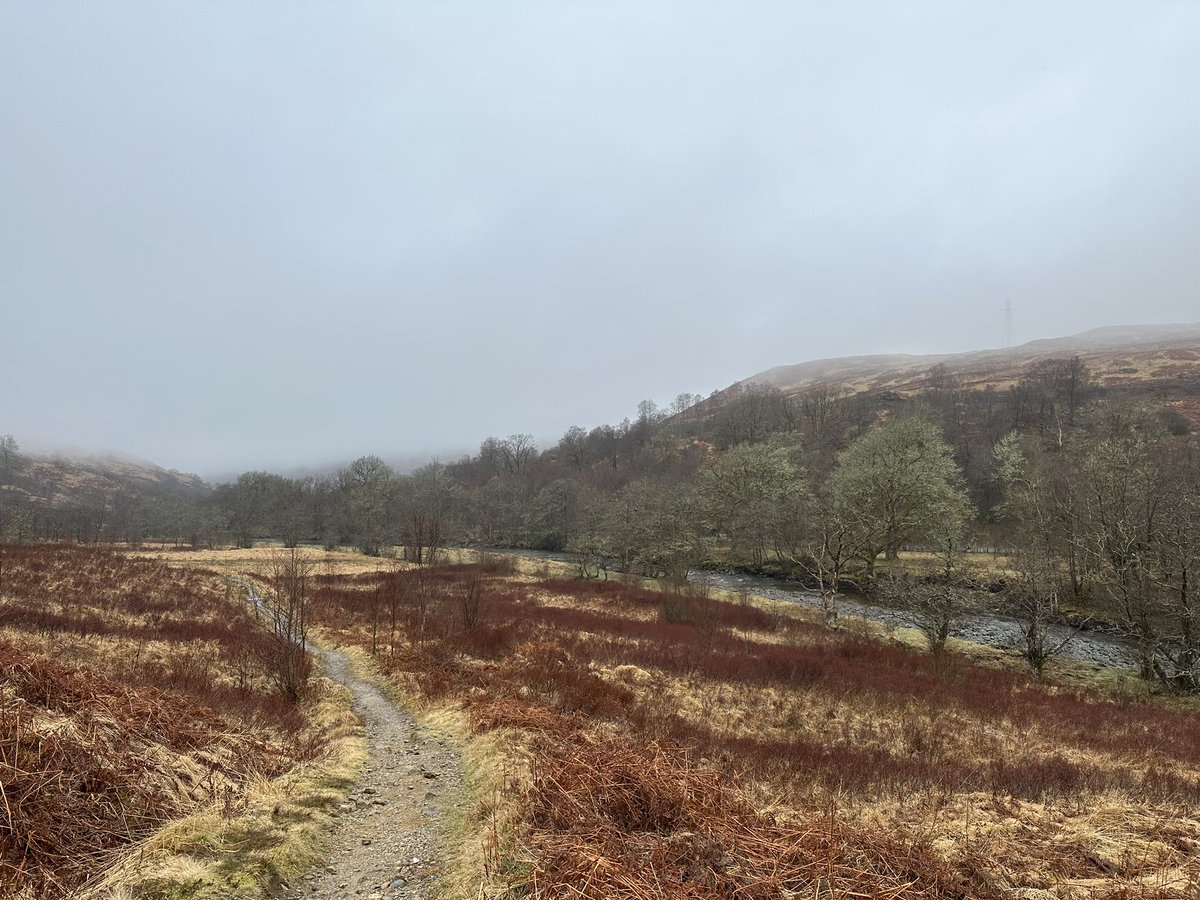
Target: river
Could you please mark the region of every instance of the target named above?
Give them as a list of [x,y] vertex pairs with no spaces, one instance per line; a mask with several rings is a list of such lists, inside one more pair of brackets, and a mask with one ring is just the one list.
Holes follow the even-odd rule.
[[[1085,631],[1062,625],[1052,625],[1047,628],[1050,646],[1068,640],[1061,652],[1062,657],[1108,666],[1137,669],[1138,663],[1136,648],[1130,640],[1094,631]],[[689,576],[694,582],[705,583],[730,591],[748,590],[753,595],[773,600],[794,603],[816,610],[820,609],[819,595],[792,582],[747,575],[708,571],[698,571]],[[1020,623],[1014,618],[995,613],[979,612],[966,615],[952,632],[954,637],[979,644],[1015,650],[1022,640]],[[854,616],[896,627],[914,627],[917,619],[912,611],[876,604],[862,598],[842,595],[838,597],[838,614]],[[572,559],[566,554],[541,551],[506,548],[486,551],[531,558],[570,563]]]

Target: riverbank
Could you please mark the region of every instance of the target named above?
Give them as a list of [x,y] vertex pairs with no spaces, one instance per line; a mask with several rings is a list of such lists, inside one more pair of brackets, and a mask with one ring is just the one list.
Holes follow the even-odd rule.
[[[1137,648],[1132,640],[1062,622],[1048,625],[1050,644],[1063,644],[1060,656],[1074,661],[1125,670],[1138,668]],[[746,593],[769,600],[797,604],[811,610],[820,610],[820,596],[816,591],[792,580],[718,569],[708,569],[692,573],[690,580],[737,594]],[[982,611],[964,615],[952,632],[953,637],[966,642],[1016,652],[1022,641],[1021,623],[1015,618],[998,613]],[[892,628],[915,628],[918,622],[915,611],[885,604],[861,594],[842,593],[836,598],[839,614],[852,616]],[[569,554],[516,548],[491,548],[477,552],[504,554],[571,565],[573,561]]]

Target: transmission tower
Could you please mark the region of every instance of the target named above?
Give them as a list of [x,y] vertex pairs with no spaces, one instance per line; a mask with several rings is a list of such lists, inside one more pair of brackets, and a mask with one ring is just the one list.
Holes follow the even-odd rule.
[[1004,347],[1013,347],[1016,342],[1013,305],[1011,299],[1005,301],[1004,312]]

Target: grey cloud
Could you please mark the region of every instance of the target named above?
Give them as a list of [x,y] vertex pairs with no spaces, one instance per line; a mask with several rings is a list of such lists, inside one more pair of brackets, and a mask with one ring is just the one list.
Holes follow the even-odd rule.
[[1187,3],[872,4],[536,3],[493,4],[26,4],[0,4],[0,101],[7,127],[0,149],[0,372],[7,386],[0,427],[21,437],[128,450],[171,466],[206,471],[297,465],[373,452],[456,451],[491,433],[559,434],[568,424],[618,420],[643,398],[714,389],[769,366],[842,353],[969,349],[999,342],[1003,301],[1014,301],[1023,339],[1118,322],[1196,320],[1200,119],[1191,88],[1200,81],[1200,7]]

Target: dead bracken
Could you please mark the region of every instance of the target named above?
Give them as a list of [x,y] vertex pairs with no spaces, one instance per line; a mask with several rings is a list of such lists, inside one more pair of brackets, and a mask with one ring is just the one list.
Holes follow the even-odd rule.
[[[434,705],[461,706],[476,735],[506,734],[505,797],[482,804],[483,819],[499,821],[497,801],[515,809],[511,830],[488,838],[490,890],[546,897],[740,897],[833,896],[886,898],[1180,898],[1199,882],[1200,723],[1193,712],[1146,700],[1037,682],[1019,666],[983,668],[957,656],[933,656],[694,590],[681,600],[636,583],[557,580],[523,576],[493,561],[483,567],[457,566],[322,578],[311,613],[340,640],[369,649],[400,686]],[[457,598],[480,573],[487,578],[478,623],[466,628]],[[378,592],[395,600],[397,629],[380,637]]]
[[0,896],[58,897],[111,866],[121,851],[171,820],[216,803],[230,815],[240,807],[245,787],[253,778],[277,776],[317,750],[299,737],[304,720],[299,708],[275,695],[257,665],[260,635],[239,599],[226,597],[213,579],[105,550],[79,547],[45,546],[6,549],[0,631]]

